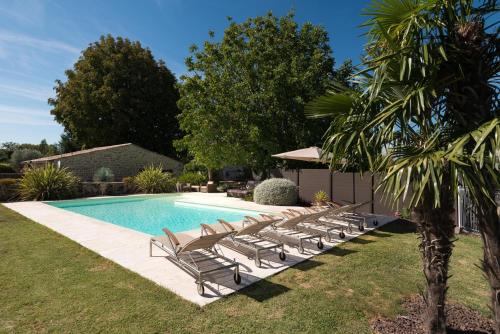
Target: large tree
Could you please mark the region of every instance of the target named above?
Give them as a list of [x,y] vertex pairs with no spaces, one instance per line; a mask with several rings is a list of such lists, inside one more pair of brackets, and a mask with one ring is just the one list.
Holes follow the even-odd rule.
[[[369,41],[364,64],[367,68],[362,93],[346,89],[333,91],[311,104],[311,111],[316,117],[329,116],[333,118],[323,150],[332,154],[332,164],[362,156],[370,161],[374,170],[386,173],[382,186],[388,197],[397,200],[408,195],[409,206],[413,209],[421,236],[421,251],[427,286],[425,300],[427,304],[426,329],[428,333],[445,333],[446,329],[444,305],[447,287],[448,265],[452,250],[454,223],[452,219],[454,194],[460,178],[469,187],[480,210],[480,227],[485,244],[484,267],[492,288],[492,308],[499,332],[500,272],[500,230],[494,195],[499,186],[500,122],[498,115],[498,73],[499,65],[497,32],[488,33],[484,23],[485,15],[495,9],[495,2],[475,3],[471,0],[374,0],[368,10]],[[379,150],[368,150],[375,145]]]
[[84,50],[72,69],[66,71],[67,80],[63,82],[57,79],[55,88],[56,97],[48,102],[53,108],[51,112],[57,121],[63,125],[68,135],[85,148],[131,142],[151,150],[166,154],[173,154],[172,140],[179,138],[179,132],[177,118],[178,110],[177,106],[178,94],[175,77],[161,60],[156,61],[149,49],[142,47],[140,43],[107,35]]
[[[194,45],[191,50],[192,55],[185,61],[190,74],[181,78],[179,106],[182,112],[179,118],[181,127],[187,135],[178,142],[178,147],[187,149],[197,162],[216,169],[229,164],[241,164],[259,169],[273,166],[277,161],[270,156],[275,153],[321,143],[321,137],[328,124],[322,120],[308,120],[304,114],[304,105],[313,98],[323,93],[335,75],[327,32],[321,27],[306,23],[301,26],[295,23],[293,13],[279,18],[270,13],[264,16],[251,18],[241,24],[231,21],[221,41],[206,41],[201,50]],[[341,73],[345,74],[346,68]]]

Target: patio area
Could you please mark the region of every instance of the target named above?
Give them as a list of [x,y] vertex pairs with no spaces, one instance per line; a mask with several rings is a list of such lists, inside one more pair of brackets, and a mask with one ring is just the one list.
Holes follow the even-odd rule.
[[[356,229],[344,239],[336,239],[331,243],[325,243],[325,248],[320,251],[312,247],[306,248],[305,254],[299,254],[297,249],[285,246],[287,258],[284,262],[279,261],[276,253],[270,252],[263,257],[264,261],[261,268],[256,267],[253,260],[237,252],[221,246],[220,251],[227,257],[240,263],[240,271],[242,278],[241,284],[237,285],[233,282],[232,272],[212,278],[210,282],[205,285],[205,296],[198,295],[194,278],[186,273],[164,257],[150,257],[150,235],[50,206],[40,202],[19,202],[4,204],[9,208],[32,220],[57,232],[106,258],[175,293],[185,299],[202,306],[208,304],[249,285],[277,273],[317,255],[374,229],[371,225],[361,232]],[[219,206],[270,213],[277,213],[293,207],[264,206],[234,198],[228,198],[223,194],[187,193],[182,196],[179,202],[197,205],[206,205]],[[379,227],[395,219],[394,217],[378,216]],[[199,236],[201,230],[197,229],[186,232],[194,237]],[[165,255],[159,249],[153,249],[154,255]]]

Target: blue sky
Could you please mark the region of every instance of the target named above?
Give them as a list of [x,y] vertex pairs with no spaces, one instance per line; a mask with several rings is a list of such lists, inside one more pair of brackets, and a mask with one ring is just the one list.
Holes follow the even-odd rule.
[[47,99],[54,96],[53,89],[55,79],[65,79],[64,72],[78,59],[80,51],[104,34],[126,37],[140,42],[151,49],[155,57],[164,60],[169,68],[178,76],[185,72],[184,59],[188,54],[188,47],[193,44],[201,45],[208,37],[208,30],[214,30],[217,38],[221,38],[229,15],[238,23],[249,17],[265,14],[269,9],[276,15],[284,15],[293,8],[296,13],[296,20],[302,23],[307,21],[324,26],[329,34],[334,56],[338,65],[347,57],[358,63],[364,41],[358,25],[364,21],[360,13],[369,0],[336,1],[332,0],[258,0],[212,0],[142,0],[138,1],[126,0],[16,0],[1,0],[0,5],[0,143],[7,141],[39,143],[45,137],[49,143],[57,142],[63,128],[55,122],[50,114]]

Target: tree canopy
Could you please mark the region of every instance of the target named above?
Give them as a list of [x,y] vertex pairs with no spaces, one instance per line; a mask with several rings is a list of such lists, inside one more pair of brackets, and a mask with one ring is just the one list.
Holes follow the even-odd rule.
[[174,154],[172,143],[180,134],[176,117],[178,113],[177,103],[178,95],[175,77],[161,60],[156,61],[150,50],[139,43],[119,37],[115,38],[109,35],[94,43],[83,51],[80,57],[73,67],[65,72],[67,79],[64,83],[57,79],[55,88],[56,97],[48,102],[53,108],[51,112],[57,121],[63,125],[68,136],[81,145],[89,148],[99,146],[131,142],[151,150],[166,154]]
[[264,16],[251,18],[242,23],[230,22],[221,41],[206,41],[201,49],[195,46],[191,47],[191,55],[185,60],[190,75],[181,77],[179,106],[182,112],[179,117],[181,129],[186,133],[185,137],[177,142],[177,147],[187,149],[196,161],[210,168],[220,168],[229,164],[243,164],[257,169],[274,166],[277,161],[270,156],[283,151],[320,144],[322,135],[328,126],[328,121],[307,119],[304,114],[304,104],[324,92],[335,76],[334,63],[327,33],[322,27],[306,23],[301,26],[295,22],[293,13],[279,18],[270,13]]

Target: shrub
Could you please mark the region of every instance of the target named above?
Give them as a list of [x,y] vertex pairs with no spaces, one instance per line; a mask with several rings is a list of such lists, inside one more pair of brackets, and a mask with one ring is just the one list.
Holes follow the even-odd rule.
[[145,193],[159,193],[170,192],[174,191],[175,187],[175,180],[171,173],[163,173],[163,169],[162,166],[154,167],[156,166],[148,166],[135,177],[134,180],[138,190]]
[[225,192],[229,189],[231,189],[231,187],[235,187],[236,186],[229,184],[231,183],[222,183],[217,187],[217,191],[221,192]]
[[57,200],[69,198],[75,195],[77,191],[79,180],[76,176],[65,168],[58,168],[52,164],[48,164],[43,167],[37,168],[33,168],[26,170],[23,176],[20,180],[19,187],[19,195],[24,200]]
[[137,187],[135,183],[135,178],[131,176],[129,177],[125,177],[122,179],[124,191],[126,193],[133,193],[137,192]]
[[249,193],[244,196],[244,200],[247,201],[252,202],[254,200],[253,193]]
[[6,178],[4,179],[0,179],[0,201],[9,201],[15,199],[17,195],[17,186],[18,180],[10,178]]
[[114,175],[111,169],[106,167],[100,167],[95,173],[93,177],[94,182],[113,182],[114,180]]
[[263,181],[255,188],[253,197],[255,202],[259,204],[272,205],[292,205],[296,204],[298,197],[297,191],[297,187],[294,182],[287,179],[279,178],[274,178]]
[[0,173],[15,173],[15,171],[9,163],[0,163]]
[[317,203],[324,203],[328,201],[329,200],[329,196],[328,195],[325,191],[321,190],[314,194],[314,202]]
[[40,151],[33,149],[20,149],[14,151],[11,156],[11,166],[15,168],[20,169],[21,167],[21,163],[24,161],[36,159],[42,157],[42,155]]
[[204,175],[198,172],[185,172],[178,178],[179,182],[188,183],[196,185],[199,185],[207,182],[207,177]]

